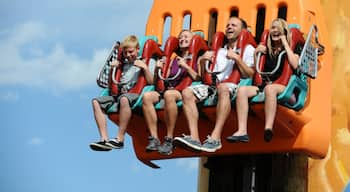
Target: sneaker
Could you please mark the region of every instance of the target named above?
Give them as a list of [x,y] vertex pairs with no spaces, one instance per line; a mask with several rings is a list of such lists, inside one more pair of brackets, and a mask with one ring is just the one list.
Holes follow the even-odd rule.
[[181,144],[186,144],[184,145],[190,148],[190,149],[194,149],[198,151],[202,150],[201,149],[201,145],[202,146],[200,142],[200,141],[193,140],[191,137],[192,136],[184,135],[182,136],[184,137],[176,137],[174,138],[174,142],[177,142]]
[[156,138],[152,136],[150,136],[148,137],[149,143],[146,148],[147,153],[148,152],[153,151],[157,151],[159,146],[160,146],[160,142],[159,139]]
[[120,149],[124,147],[124,144],[122,140],[121,142],[118,138],[114,138],[116,139],[112,139],[110,140],[105,144],[112,148],[116,149]]
[[164,155],[168,155],[172,154],[173,146],[173,139],[169,137],[166,136],[164,142],[161,146],[158,147],[158,151],[159,153]]
[[90,148],[95,151],[110,151],[112,148],[106,144],[108,142],[104,140],[102,141],[94,142],[90,144]]
[[215,140],[213,139],[209,136],[207,136],[207,138],[204,142],[201,148],[202,151],[211,152],[215,152],[217,150],[222,148],[222,146],[220,140]]

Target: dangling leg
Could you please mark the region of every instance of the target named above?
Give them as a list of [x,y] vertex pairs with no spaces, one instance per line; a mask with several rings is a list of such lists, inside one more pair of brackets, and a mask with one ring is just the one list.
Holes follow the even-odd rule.
[[94,115],[94,116],[99,132],[102,142],[103,140],[107,141],[108,139],[107,124],[106,119],[105,115],[106,116],[102,110],[98,101],[94,99],[92,102],[93,109]]
[[[92,150],[99,151],[107,151],[111,150],[111,147],[107,145],[108,140],[109,138],[108,137],[107,124],[105,115],[101,108],[101,106],[97,99],[93,99],[92,103],[94,116],[98,129],[100,136],[100,141],[90,143],[90,147]],[[111,102],[113,102],[113,98],[111,96],[110,99],[112,99]],[[108,98],[107,97],[103,97],[104,98]],[[99,99],[102,99],[102,97],[101,98]]]
[[275,118],[276,114],[277,106],[277,97],[279,93],[283,92],[283,91],[285,88],[285,86],[278,84],[270,84],[265,87],[265,125],[264,140],[267,142],[271,141],[271,140],[273,136],[273,131],[272,131]]
[[228,87],[225,83],[222,83],[218,85],[218,102],[216,110],[216,121],[214,129],[211,134],[211,136],[208,136],[206,140],[204,142],[202,146],[202,150],[208,152],[214,152],[222,147],[221,142],[221,134],[226,120],[231,110],[230,93],[230,91]]
[[227,137],[227,140],[231,142],[241,141],[242,142],[249,142],[249,137],[247,133],[247,124],[249,108],[249,104],[248,99],[256,95],[258,91],[258,87],[252,86],[243,86],[238,89],[236,100],[236,109],[238,124],[238,130],[231,136]]
[[150,143],[146,146],[146,150],[149,151],[153,151],[158,150],[158,149],[160,142],[158,137],[157,126],[157,114],[154,105],[156,103],[159,101],[160,95],[158,92],[152,91],[144,94],[143,99],[142,97],[143,102],[142,109],[143,107],[143,112],[146,122],[146,123],[151,135],[148,139]]
[[220,84],[218,87],[218,103],[216,111],[216,121],[214,129],[211,135],[212,138],[216,140],[221,140],[221,135],[223,127],[227,118],[228,117],[231,110],[231,105],[229,88],[224,84]]
[[158,151],[162,154],[170,155],[172,153],[173,145],[173,143],[172,145],[174,131],[178,114],[178,107],[176,103],[178,101],[182,99],[181,93],[179,91],[175,90],[167,90],[164,95],[164,99],[165,103],[164,108],[165,113],[164,114],[165,118],[165,122],[167,130],[167,134],[164,140],[164,144],[159,147]]
[[190,136],[176,137],[174,139],[196,150],[201,150],[201,145],[198,132],[198,123],[199,115],[198,110],[196,104],[197,100],[191,88],[186,88],[186,89],[182,91],[183,103],[183,110],[184,112],[189,126]]

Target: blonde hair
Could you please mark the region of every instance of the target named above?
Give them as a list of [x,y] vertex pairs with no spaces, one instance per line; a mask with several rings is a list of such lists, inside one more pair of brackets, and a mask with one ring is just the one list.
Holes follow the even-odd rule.
[[[290,43],[291,38],[291,34],[289,29],[288,26],[287,22],[283,19],[279,18],[275,19],[271,22],[270,30],[274,22],[278,22],[279,24],[278,29],[279,27],[280,32],[285,35],[288,43]],[[271,49],[272,51],[272,45],[271,34],[270,34],[267,41],[267,47],[269,51],[270,56],[272,54]]]
[[179,33],[177,37],[177,38],[181,38],[180,37],[183,32],[189,32],[193,37],[194,33],[189,29],[182,29]]
[[130,35],[126,37],[121,44],[121,46],[123,49],[128,48],[139,48],[139,43],[137,37],[134,35]]
[[[182,29],[179,33],[177,37],[179,39],[182,33],[187,32],[189,32],[191,35],[191,39],[193,37],[194,33],[189,29]],[[179,46],[178,49],[174,52],[178,55],[181,56],[183,53],[181,49],[180,48]]]

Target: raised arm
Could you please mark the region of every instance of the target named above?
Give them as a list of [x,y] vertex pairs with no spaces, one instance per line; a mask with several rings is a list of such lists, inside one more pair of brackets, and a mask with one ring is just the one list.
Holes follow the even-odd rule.
[[177,57],[176,59],[178,59],[179,65],[181,67],[186,70],[189,75],[190,75],[193,80],[200,80],[200,67],[198,68],[198,72],[197,72],[194,70],[187,64],[186,59],[185,59],[181,57]]
[[110,65],[111,67],[115,67],[118,68],[120,64],[119,60],[116,59],[112,61]]
[[148,68],[146,64],[143,60],[139,60],[139,59],[135,61],[134,65],[141,68],[143,70],[147,84],[153,84],[153,76]]
[[293,69],[296,69],[298,67],[299,55],[294,53],[292,49],[290,47],[285,35],[281,35],[280,38],[284,47],[284,48],[286,51],[287,56],[289,64],[291,65]]
[[214,56],[214,52],[212,51],[206,51],[202,56],[198,57],[197,64],[199,70],[198,72],[200,75],[201,76],[204,74],[205,70],[205,66],[207,61],[212,62]]

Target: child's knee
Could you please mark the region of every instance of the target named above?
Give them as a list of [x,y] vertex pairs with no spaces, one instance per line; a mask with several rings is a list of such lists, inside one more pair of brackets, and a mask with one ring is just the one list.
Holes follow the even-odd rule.
[[100,105],[98,101],[96,100],[98,99],[93,99],[92,102],[93,107],[99,107]]
[[151,101],[152,100],[152,96],[153,96],[150,92],[146,92],[143,96],[142,98],[142,102],[145,103],[147,103]]
[[120,100],[120,106],[123,107],[130,107],[128,98],[126,97],[121,97]]
[[166,103],[173,102],[177,102],[175,101],[180,98],[177,98],[180,96],[176,93],[178,92],[172,91],[166,91],[164,94],[164,100]]

